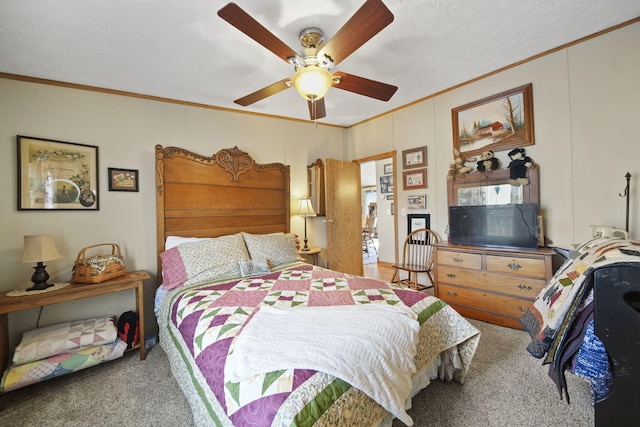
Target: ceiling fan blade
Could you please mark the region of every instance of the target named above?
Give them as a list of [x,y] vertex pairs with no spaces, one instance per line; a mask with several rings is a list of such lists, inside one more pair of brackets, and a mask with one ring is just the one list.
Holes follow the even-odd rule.
[[367,0],[343,26],[321,49],[317,57],[322,59],[322,54],[330,57],[334,66],[341,62],[357,49],[364,44],[393,21],[395,17],[388,8],[383,4],[381,0]]
[[308,105],[309,109],[310,117],[311,120],[315,120],[320,119],[326,117],[326,111],[325,106],[324,97],[320,99],[315,101],[308,101]]
[[282,80],[236,100],[234,102],[242,106],[247,106],[268,97],[280,92],[290,87],[291,87],[290,78],[285,78],[287,79]]
[[218,15],[223,19],[238,29],[288,63],[288,58],[296,56],[296,52],[288,46],[253,18],[246,12],[234,3],[229,3],[218,11]]
[[334,72],[332,75],[334,79],[333,87],[362,95],[384,101],[387,101],[394,95],[398,88],[395,86],[376,81],[342,72]]

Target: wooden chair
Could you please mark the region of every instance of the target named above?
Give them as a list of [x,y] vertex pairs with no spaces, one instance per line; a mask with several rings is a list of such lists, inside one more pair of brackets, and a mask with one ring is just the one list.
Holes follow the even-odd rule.
[[[402,255],[402,261],[393,265],[394,271],[391,281],[393,283],[398,283],[418,290],[422,290],[432,288],[434,283],[432,272],[434,261],[435,248],[432,245],[440,241],[438,237],[431,229],[422,228],[416,230],[409,234],[405,240]],[[420,273],[425,273],[430,282],[430,285],[423,285],[418,282],[418,277]],[[400,271],[406,272],[408,278],[402,279],[400,278]]]
[[362,235],[362,248],[363,252],[366,252],[368,257],[369,251],[369,247],[373,247],[373,248],[378,255],[377,247],[376,249],[374,238],[375,229],[377,224],[377,217],[368,216],[364,225]]

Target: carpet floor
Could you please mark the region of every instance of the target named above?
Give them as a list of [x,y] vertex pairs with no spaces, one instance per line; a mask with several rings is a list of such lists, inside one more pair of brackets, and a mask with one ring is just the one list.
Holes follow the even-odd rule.
[[[540,427],[565,426],[594,426],[594,413],[590,388],[585,381],[568,374],[568,382],[571,404],[561,399],[544,366],[525,351],[528,340],[526,333],[478,321],[470,320],[482,333],[478,348],[464,384],[435,381],[413,399],[413,407],[407,412],[413,417],[415,426],[471,427],[534,426]],[[167,358],[161,347],[150,350],[146,361],[140,361],[137,351],[126,353],[123,358],[75,373],[26,387],[0,396],[0,426],[13,427],[42,425],[58,427],[89,426],[194,426],[190,408],[171,373]],[[392,427],[400,427],[404,425],[396,420]]]

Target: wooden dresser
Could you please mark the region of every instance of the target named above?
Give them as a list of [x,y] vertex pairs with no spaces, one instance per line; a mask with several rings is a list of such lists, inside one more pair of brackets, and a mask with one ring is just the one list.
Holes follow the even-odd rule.
[[436,245],[435,278],[435,295],[448,303],[464,316],[512,328],[523,329],[518,320],[552,276],[562,260],[552,249],[545,248],[533,249],[497,249],[484,247],[453,245],[443,242]]

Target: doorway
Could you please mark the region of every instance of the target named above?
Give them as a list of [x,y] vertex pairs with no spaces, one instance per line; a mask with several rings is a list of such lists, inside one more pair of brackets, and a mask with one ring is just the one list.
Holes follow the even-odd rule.
[[374,237],[375,250],[370,247],[368,255],[365,251],[363,241],[363,265],[369,264],[373,259],[375,263],[392,265],[397,258],[398,251],[397,236],[397,222],[395,196],[395,151],[393,151],[355,160],[360,165],[361,173],[361,200],[364,226],[367,216],[376,216],[376,222]]

